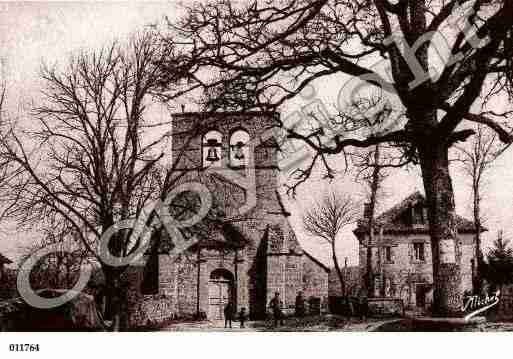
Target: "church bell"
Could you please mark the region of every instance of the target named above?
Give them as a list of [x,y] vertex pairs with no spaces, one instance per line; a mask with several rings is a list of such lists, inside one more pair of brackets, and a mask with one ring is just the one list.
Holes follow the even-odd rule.
[[218,155],[217,148],[221,146],[220,145],[217,141],[216,139],[208,139],[207,142],[208,150],[207,154],[206,161],[211,162],[216,162],[220,160],[219,153]]
[[238,141],[234,146],[231,147],[234,149],[234,158],[238,160],[243,160],[245,156],[243,150],[244,144],[242,141]]
[[220,158],[219,157],[217,151],[217,149],[213,147],[212,147],[208,149],[208,151],[206,160],[210,162],[214,162],[219,161]]

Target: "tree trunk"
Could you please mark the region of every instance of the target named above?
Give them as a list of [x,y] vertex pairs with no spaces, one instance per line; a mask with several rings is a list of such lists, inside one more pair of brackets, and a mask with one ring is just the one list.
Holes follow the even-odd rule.
[[[127,289],[122,282],[122,276],[127,268],[126,266],[112,266],[104,264],[102,267],[105,277],[106,287],[106,319],[111,320],[112,324],[111,331],[116,332],[126,330],[128,326],[126,309],[127,307]],[[127,230],[124,230],[117,233],[109,242],[109,250],[115,257],[123,257],[126,253],[125,239],[131,232]],[[110,217],[105,228],[107,228],[115,222]]]
[[370,196],[368,225],[369,229],[369,240],[367,244],[367,248],[366,277],[366,284],[369,298],[374,296],[374,282],[372,264],[372,245],[375,243],[374,238],[374,221],[377,197],[377,193],[379,188],[380,180],[380,172],[381,168],[379,167],[380,157],[380,148],[377,144],[375,148],[374,158],[374,162],[375,166],[373,169],[372,177],[370,185],[371,192]]
[[332,259],[334,263],[335,268],[340,281],[341,287],[342,296],[346,296],[346,292],[344,276],[343,275],[337,258],[335,245],[335,241],[334,239],[331,243],[332,255]]
[[112,321],[111,331],[118,332],[127,329],[125,324],[123,310],[126,298],[123,287],[122,287],[120,278],[122,272],[117,268],[104,265],[103,270],[105,277],[106,286],[105,301],[106,302],[105,319]]
[[366,269],[365,284],[367,289],[367,293],[368,297],[373,297],[374,295],[374,284],[372,268],[372,248],[371,243],[373,243],[372,227],[370,225],[369,228],[369,237],[366,250],[367,250],[366,255]]
[[475,257],[473,283],[474,287],[473,289],[475,294],[481,293],[482,285],[481,271],[483,260],[481,248],[481,244],[480,229],[481,229],[480,212],[479,184],[475,184],[473,190],[473,209],[475,228],[476,231],[475,236],[475,250],[474,259]]
[[437,316],[454,316],[460,314],[462,299],[460,259],[458,253],[457,228],[453,188],[449,172],[448,149],[446,145],[432,142],[419,146],[420,161],[428,208],[433,270],[433,292],[432,315]]

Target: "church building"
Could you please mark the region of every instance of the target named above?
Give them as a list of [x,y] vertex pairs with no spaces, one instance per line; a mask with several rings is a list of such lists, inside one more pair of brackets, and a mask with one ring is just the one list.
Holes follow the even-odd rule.
[[268,305],[275,292],[279,292],[286,313],[294,312],[295,298],[301,291],[311,312],[318,312],[327,305],[329,268],[302,249],[288,220],[290,214],[285,208],[278,193],[280,169],[278,165],[279,144],[273,134],[273,127],[277,125],[277,114],[260,112],[226,112],[221,113],[183,113],[174,115],[172,122],[172,155],[177,163],[177,170],[184,171],[180,183],[199,182],[208,188],[213,197],[214,210],[222,214],[221,224],[210,230],[200,240],[178,256],[172,257],[165,245],[160,245],[154,268],[157,286],[150,294],[145,289],[145,270],[132,271],[129,312],[130,325],[135,326],[147,323],[197,316],[211,320],[222,319],[224,306],[231,300],[238,312],[243,307],[252,319],[263,318],[268,311]]

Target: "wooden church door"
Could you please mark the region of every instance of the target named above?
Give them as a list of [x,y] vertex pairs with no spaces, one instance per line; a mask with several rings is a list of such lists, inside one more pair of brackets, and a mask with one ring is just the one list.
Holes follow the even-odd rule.
[[230,283],[227,281],[211,281],[209,287],[209,319],[219,320],[224,319],[224,307],[228,304],[230,297]]
[[218,275],[214,275],[214,271],[209,282],[209,286],[208,290],[209,294],[209,300],[208,319],[213,320],[220,320],[224,319],[224,309],[230,300],[232,293],[232,282],[231,273],[216,273]]

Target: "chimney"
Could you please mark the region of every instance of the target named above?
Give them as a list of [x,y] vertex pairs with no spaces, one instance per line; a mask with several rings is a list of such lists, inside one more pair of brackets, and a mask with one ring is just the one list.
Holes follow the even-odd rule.
[[371,203],[364,203],[364,205],[363,218],[369,220],[371,216]]

